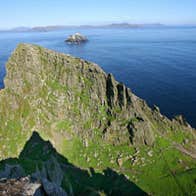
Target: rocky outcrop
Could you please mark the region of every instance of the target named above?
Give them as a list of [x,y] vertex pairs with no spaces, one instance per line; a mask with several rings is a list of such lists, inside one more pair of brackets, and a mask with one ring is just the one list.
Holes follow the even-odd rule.
[[74,35],[70,35],[66,40],[67,43],[78,44],[83,43],[88,41],[87,38],[79,33],[75,33]]
[[5,196],[19,195],[32,196],[67,196],[67,193],[59,186],[54,183],[51,182],[44,178],[41,182],[33,180],[29,177],[21,177],[23,178],[11,179],[4,179],[0,180],[0,195]]
[[44,196],[46,195],[43,189],[42,190],[42,185],[38,182],[32,182],[30,178],[28,177],[22,177],[24,178],[14,179],[6,179],[0,180],[0,195],[3,196],[12,196],[16,195],[23,196],[21,195],[32,196]]

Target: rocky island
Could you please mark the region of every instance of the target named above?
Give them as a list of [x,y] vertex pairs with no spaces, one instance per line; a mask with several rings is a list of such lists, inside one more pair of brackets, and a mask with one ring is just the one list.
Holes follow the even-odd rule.
[[69,36],[65,41],[68,43],[74,44],[78,44],[83,43],[88,41],[88,39],[84,36],[79,33],[75,33],[75,34]]
[[171,119],[161,114],[158,107],[150,108],[145,101],[138,97],[122,83],[116,81],[112,74],[107,74],[97,65],[82,59],[59,53],[35,45],[25,44],[20,44],[13,53],[6,65],[7,73],[4,83],[5,87],[0,93],[0,160],[0,193],[11,192],[14,186],[19,193],[27,193],[25,187],[31,187],[32,192],[51,195],[195,195],[196,167],[196,131],[181,116]]

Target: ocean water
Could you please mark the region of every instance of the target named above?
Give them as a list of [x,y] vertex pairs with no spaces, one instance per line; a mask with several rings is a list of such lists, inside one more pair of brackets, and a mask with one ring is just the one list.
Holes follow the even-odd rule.
[[[69,29],[61,31],[51,32],[16,33],[0,33],[0,88],[3,88],[3,79],[5,76],[5,64],[14,49],[18,43],[33,43],[61,52],[66,53],[92,61],[98,64],[108,73],[112,73],[118,81],[125,83],[136,95],[146,100],[151,107],[154,104],[160,107],[161,112],[170,118],[178,114],[182,114],[193,127],[196,127],[196,28],[181,27],[157,28],[115,29]],[[67,45],[64,41],[68,35],[76,32],[80,32],[88,37],[89,42],[81,45]]]

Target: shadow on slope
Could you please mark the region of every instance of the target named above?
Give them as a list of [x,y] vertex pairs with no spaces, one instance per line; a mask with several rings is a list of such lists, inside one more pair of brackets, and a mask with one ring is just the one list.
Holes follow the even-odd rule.
[[37,132],[34,132],[31,137],[27,142],[25,146],[18,159],[10,159],[4,160],[0,162],[0,169],[2,170],[7,165],[20,165],[25,169],[25,174],[20,175],[31,175],[31,177],[38,176],[46,178],[50,181],[57,184],[65,189],[68,194],[73,195],[137,195],[146,195],[146,193],[140,189],[137,185],[130,181],[123,175],[121,175],[109,168],[105,169],[102,173],[96,173],[94,169],[85,170],[77,167],[72,164],[64,157],[57,152],[49,141],[44,141]]

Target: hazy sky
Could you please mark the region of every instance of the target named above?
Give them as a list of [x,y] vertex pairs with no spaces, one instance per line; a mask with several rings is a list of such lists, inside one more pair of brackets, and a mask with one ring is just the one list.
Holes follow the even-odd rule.
[[196,24],[196,0],[1,0],[0,7],[0,28],[7,28],[19,26],[63,25],[80,24],[100,24],[114,22],[146,23],[182,24]]

